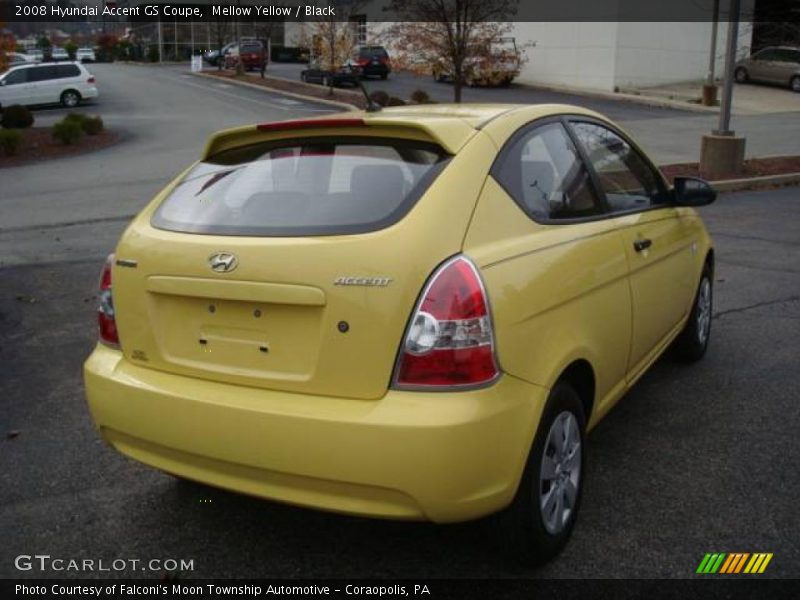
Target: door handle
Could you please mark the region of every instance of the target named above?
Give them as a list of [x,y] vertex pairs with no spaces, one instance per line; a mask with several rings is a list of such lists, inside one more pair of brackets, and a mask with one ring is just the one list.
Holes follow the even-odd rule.
[[633,242],[633,246],[636,252],[641,252],[646,249],[652,246],[652,240],[644,238],[638,239]]

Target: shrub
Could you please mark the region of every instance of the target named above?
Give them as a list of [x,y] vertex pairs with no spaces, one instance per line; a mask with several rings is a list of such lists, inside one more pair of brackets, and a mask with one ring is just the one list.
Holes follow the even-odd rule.
[[95,115],[94,117],[79,113],[70,113],[64,117],[63,121],[77,123],[81,128],[83,132],[89,135],[96,135],[104,130],[104,124],[101,117]]
[[91,136],[96,135],[100,133],[104,130],[104,122],[100,116],[86,118],[82,124],[83,131],[87,134]]
[[387,106],[390,98],[388,94],[384,91],[380,90],[376,90],[371,93],[369,97],[375,103],[381,106]]
[[389,99],[386,106],[403,106],[407,104],[405,101],[400,98],[392,96]]
[[0,130],[0,148],[6,156],[11,156],[16,154],[22,142],[23,138],[22,134],[20,131],[13,129],[7,130]]
[[74,120],[67,120],[66,118],[54,124],[53,131],[53,138],[62,143],[62,144],[69,145],[75,144],[79,142],[83,135],[83,130],[80,124]]
[[62,119],[65,121],[74,122],[78,124],[83,128],[83,124],[87,118],[87,116],[83,114],[79,113],[69,113]]
[[428,93],[421,89],[416,89],[410,96],[410,100],[418,104],[427,104],[431,102],[430,97]]
[[157,46],[150,46],[147,52],[147,60],[153,63],[158,62],[159,58],[159,51]]
[[33,114],[26,107],[19,105],[12,105],[3,109],[1,123],[3,128],[8,129],[23,129],[32,126],[34,122]]

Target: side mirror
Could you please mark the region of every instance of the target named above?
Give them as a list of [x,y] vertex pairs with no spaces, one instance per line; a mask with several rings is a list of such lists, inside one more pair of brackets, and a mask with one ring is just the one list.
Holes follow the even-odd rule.
[[679,206],[690,206],[695,207],[708,205],[714,202],[717,196],[717,191],[705,180],[693,177],[676,177],[674,180],[674,189],[673,193],[674,203]]

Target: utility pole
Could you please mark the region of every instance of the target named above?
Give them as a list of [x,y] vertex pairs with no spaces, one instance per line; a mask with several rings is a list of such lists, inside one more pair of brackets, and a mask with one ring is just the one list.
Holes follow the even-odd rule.
[[706,79],[706,83],[703,87],[703,105],[708,106],[712,106],[716,104],[717,96],[717,89],[715,79],[716,55],[717,39],[719,15],[719,4],[720,0],[714,0],[714,4],[711,33],[711,44],[709,56],[709,66]]
[[744,161],[745,147],[745,137],[736,137],[734,131],[730,127],[734,74],[737,50],[740,12],[740,0],[730,0],[730,8],[729,12],[724,77],[718,128],[709,135],[703,136],[701,144],[700,167],[701,172],[713,179],[720,177],[733,176],[740,171]]
[[729,129],[734,76],[738,39],[740,4],[740,0],[732,0],[730,5],[731,11],[730,19],[727,35],[727,44],[724,82],[720,113],[719,128],[715,133],[718,135],[726,135],[733,136],[734,132]]

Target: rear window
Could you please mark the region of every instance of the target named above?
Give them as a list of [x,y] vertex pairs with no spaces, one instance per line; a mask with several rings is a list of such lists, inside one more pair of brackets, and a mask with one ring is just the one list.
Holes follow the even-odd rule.
[[156,211],[152,219],[153,226],[172,231],[218,235],[277,236],[343,235],[377,230],[395,223],[408,212],[443,168],[449,157],[441,148],[433,144],[403,140],[338,137],[275,142],[244,147],[223,152],[195,166]]
[[263,46],[259,43],[253,43],[249,44],[242,44],[241,49],[242,52],[260,52],[263,50]]
[[360,49],[360,56],[372,58],[384,58],[388,57],[387,51],[382,47],[371,47],[369,48],[364,48]]

